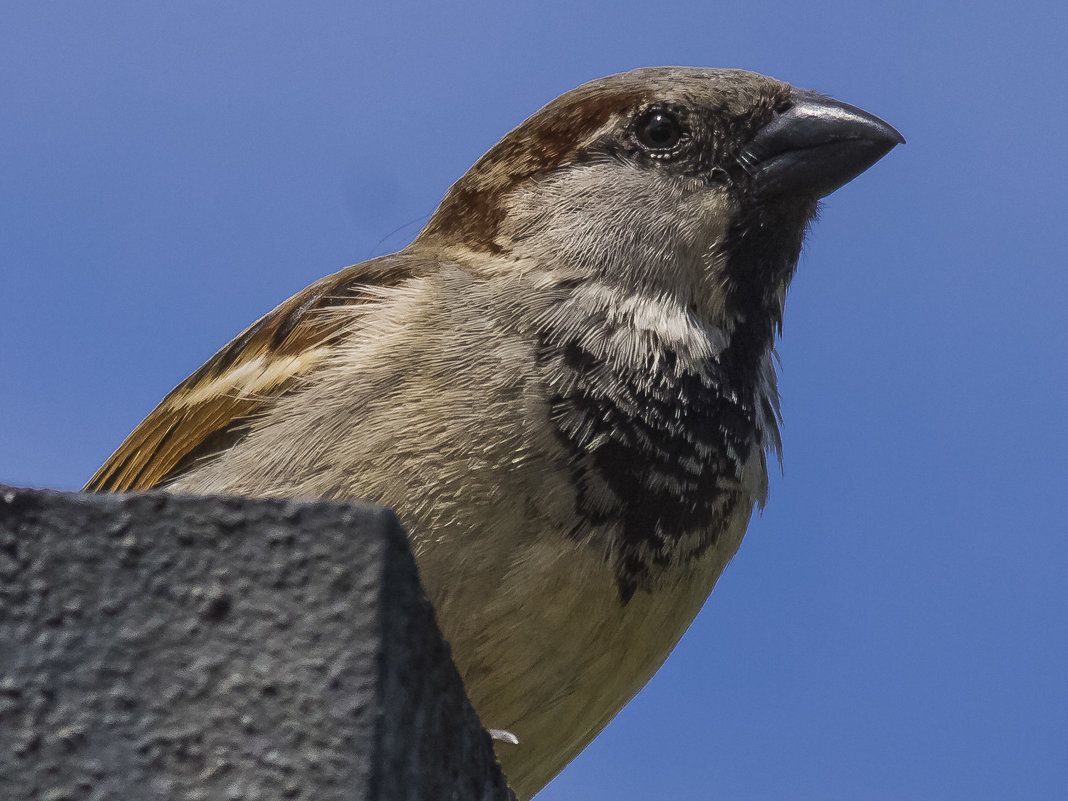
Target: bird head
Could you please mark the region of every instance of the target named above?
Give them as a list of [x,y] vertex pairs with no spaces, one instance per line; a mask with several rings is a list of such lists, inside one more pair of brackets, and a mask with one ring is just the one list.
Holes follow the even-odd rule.
[[551,267],[562,281],[594,280],[607,282],[632,296],[646,295],[678,301],[708,324],[728,331],[741,321],[759,316],[778,323],[787,282],[795,269],[804,233],[820,198],[857,176],[904,139],[884,121],[853,106],[748,71],[668,67],[641,69],[588,82],[548,104],[508,134],[456,182],[412,247],[445,248],[459,258],[476,253],[475,263],[494,270],[529,269],[530,263]]

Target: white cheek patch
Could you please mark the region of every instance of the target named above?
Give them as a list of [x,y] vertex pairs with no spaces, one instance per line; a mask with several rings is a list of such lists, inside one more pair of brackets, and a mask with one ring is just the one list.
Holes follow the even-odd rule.
[[606,309],[611,332],[606,355],[618,357],[627,365],[638,366],[651,354],[656,358],[664,351],[674,352],[684,366],[699,373],[707,361],[716,359],[726,345],[726,339],[722,332],[701,323],[689,309],[679,304],[675,298],[664,296],[628,295],[603,285],[589,286],[589,296],[585,298],[592,306]]
[[703,320],[717,325],[724,310],[715,290],[723,283],[720,257],[735,212],[734,203],[725,190],[620,161],[605,161],[568,167],[517,188],[507,199],[509,213],[497,242],[515,258],[565,266],[592,278],[599,278],[631,293],[672,296],[684,305],[693,306]]

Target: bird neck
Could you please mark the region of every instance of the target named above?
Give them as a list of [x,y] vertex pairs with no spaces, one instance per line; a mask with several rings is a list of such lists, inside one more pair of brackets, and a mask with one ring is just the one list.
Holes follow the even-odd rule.
[[580,522],[571,535],[604,552],[614,568],[621,601],[625,603],[639,590],[653,591],[673,571],[702,556],[736,513],[748,514],[754,501],[762,499],[766,484],[765,449],[768,409],[765,393],[775,391],[761,371],[770,343],[754,358],[744,325],[729,334],[701,323],[689,310],[671,299],[643,297],[587,283],[576,288],[540,318],[539,358],[549,392],[549,414],[553,429],[569,455],[577,486],[576,511]]

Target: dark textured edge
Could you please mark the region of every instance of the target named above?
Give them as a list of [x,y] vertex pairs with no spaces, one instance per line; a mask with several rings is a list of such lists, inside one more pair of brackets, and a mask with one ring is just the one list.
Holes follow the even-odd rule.
[[[93,495],[0,487],[0,793],[5,799],[158,798],[178,799],[255,798],[477,799],[514,801],[495,762],[491,741],[476,719],[422,589],[407,541],[392,512],[371,506],[275,500],[170,496],[165,494]],[[260,655],[273,659],[268,685],[253,676],[244,690],[223,690],[204,667],[243,678]],[[318,695],[308,687],[321,643],[334,679]],[[191,673],[174,667],[187,662],[204,672],[203,686],[189,688]],[[249,734],[227,738],[227,722],[248,719]],[[134,713],[126,714],[113,701],[125,691]],[[170,704],[155,697],[161,686],[176,693]],[[352,708],[325,703],[332,691]],[[229,773],[221,777],[209,768],[224,763]],[[129,663],[121,682],[111,674]],[[30,739],[20,744],[14,740],[28,730]]]

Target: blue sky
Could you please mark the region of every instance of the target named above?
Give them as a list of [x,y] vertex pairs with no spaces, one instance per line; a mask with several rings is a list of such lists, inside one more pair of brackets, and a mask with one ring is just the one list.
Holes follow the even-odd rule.
[[1065,6],[1051,3],[695,3],[583,2],[416,4],[187,2],[178,4],[16,2],[4,4],[0,51],[0,483],[76,489],[168,390],[256,317],[322,274],[406,245],[451,183],[500,136],[548,100],[586,80],[639,66],[673,64],[748,68],[833,95],[887,118],[910,141],[826,201],[790,293],[781,348],[786,468],[772,479],[771,500],[691,630],[656,678],[589,749],[544,792],[543,799],[985,799],[1061,797],[1068,783],[1068,533],[1063,510],[1068,479],[1067,191]]

